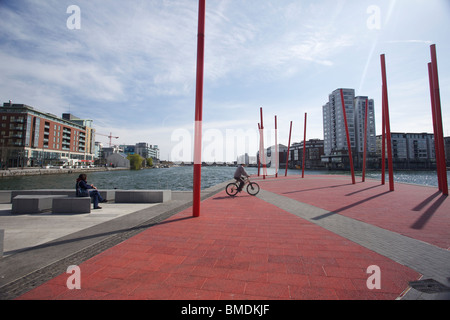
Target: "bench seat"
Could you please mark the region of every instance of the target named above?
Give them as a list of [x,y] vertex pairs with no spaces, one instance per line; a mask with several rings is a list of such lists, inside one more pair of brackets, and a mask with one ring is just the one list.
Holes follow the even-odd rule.
[[[76,193],[74,189],[36,189],[34,190],[16,190],[10,191],[11,198],[11,202],[17,195],[64,195],[68,197],[75,197]],[[110,201],[114,201],[115,197],[115,189],[108,189],[106,190],[100,190],[100,193],[103,199]]]
[[12,214],[30,214],[47,212],[52,210],[53,199],[58,198],[63,198],[68,197],[65,195],[17,195],[12,200]]
[[56,213],[60,214],[65,213],[91,213],[91,197],[67,197],[65,198],[54,198],[52,204],[52,213]]

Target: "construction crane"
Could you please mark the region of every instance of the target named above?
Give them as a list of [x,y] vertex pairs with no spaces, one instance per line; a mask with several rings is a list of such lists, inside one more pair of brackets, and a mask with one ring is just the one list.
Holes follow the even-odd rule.
[[111,132],[109,135],[98,133],[95,134],[99,135],[104,136],[109,138],[109,144],[110,148],[112,145],[112,138],[118,139],[119,137],[114,136],[113,137]]

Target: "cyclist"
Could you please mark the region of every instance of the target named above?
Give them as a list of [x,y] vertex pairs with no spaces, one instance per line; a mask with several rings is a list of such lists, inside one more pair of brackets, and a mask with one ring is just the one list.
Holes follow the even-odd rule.
[[236,170],[234,174],[234,180],[235,178],[237,182],[239,182],[238,192],[241,192],[243,187],[245,183],[243,176],[247,177],[247,178],[251,176],[244,170],[245,164],[243,163],[241,163]]

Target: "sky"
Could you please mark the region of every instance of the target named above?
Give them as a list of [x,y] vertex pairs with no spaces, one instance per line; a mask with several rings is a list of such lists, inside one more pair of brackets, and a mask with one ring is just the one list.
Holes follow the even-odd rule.
[[[386,62],[391,132],[433,132],[427,64],[431,61],[430,46],[436,43],[444,134],[450,136],[450,0],[442,0],[206,0],[206,12],[202,144],[202,161],[232,161],[244,153],[255,155],[259,148],[258,125],[262,108],[265,148],[276,143],[287,145],[291,120],[293,124],[291,143],[303,141],[304,118],[307,113],[307,139],[323,139],[322,108],[331,92],[339,88],[354,88],[357,96],[367,96],[375,101],[376,131],[381,135],[381,76],[380,55],[385,54]],[[92,119],[98,140],[108,147],[110,133],[119,139],[112,139],[114,144],[133,144],[141,142],[159,146],[161,160],[193,161],[198,19],[198,1],[190,0],[68,0],[0,0],[0,102],[22,103],[59,116],[68,112],[82,119]],[[275,133],[275,115],[277,119],[277,129]]]

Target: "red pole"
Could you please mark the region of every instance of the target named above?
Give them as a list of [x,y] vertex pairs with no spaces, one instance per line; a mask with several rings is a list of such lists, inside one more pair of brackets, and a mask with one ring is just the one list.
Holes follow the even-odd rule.
[[201,187],[201,159],[202,137],[202,119],[203,97],[203,86],[204,64],[204,49],[205,27],[205,4],[206,0],[199,0],[198,34],[197,53],[197,72],[196,95],[195,118],[195,129],[194,152],[194,165],[193,188],[193,217],[200,217]]
[[356,183],[355,180],[354,168],[353,161],[351,146],[350,138],[349,133],[347,119],[345,107],[345,103],[344,98],[343,91],[344,90],[340,89],[341,99],[343,113],[345,128],[346,132],[347,142],[348,152],[351,170],[352,182],[354,184]]
[[385,116],[384,99],[382,99],[382,152],[381,175],[381,184],[384,185],[385,183],[385,173],[386,155],[386,145],[385,147],[386,141],[386,134]]
[[278,177],[278,170],[279,164],[278,166],[279,160],[278,148],[277,139],[277,117],[275,114],[275,177]]
[[367,134],[368,110],[368,99],[366,99],[365,112],[365,123],[364,127],[365,131],[364,137],[364,141],[363,160],[363,165],[362,178],[362,182],[366,181],[365,180],[366,164],[367,146]]
[[429,83],[430,88],[431,106],[432,113],[433,127],[434,138],[435,152],[436,165],[438,184],[438,188],[441,192],[442,190],[442,181],[440,171],[441,171],[440,162],[439,164],[440,159],[439,152],[438,135],[436,121],[435,99],[434,94],[433,74],[432,69],[432,63],[428,63]]
[[[261,156],[261,137],[260,140],[260,146],[259,150],[258,165],[258,177],[260,176],[260,172]],[[258,124],[258,132],[262,133],[261,132],[261,127],[259,123]]]
[[290,129],[289,138],[287,154],[286,160],[285,175],[286,176],[287,176],[288,164],[290,148],[291,137],[292,129],[292,120],[290,123]]
[[262,159],[263,175],[263,179],[265,179],[266,173],[267,175],[265,156],[264,141],[264,133],[263,118],[263,114],[262,107],[260,107],[261,126],[260,135],[260,139],[261,143],[260,148],[260,160],[261,158],[261,153],[262,155]]
[[303,151],[302,168],[302,178],[304,178],[305,165],[306,157],[306,131],[307,117],[307,113],[305,113],[304,128],[304,138]]
[[447,174],[445,154],[445,149],[443,132],[440,93],[438,73],[437,62],[436,46],[434,44],[430,46],[431,54],[432,72],[433,78],[434,100],[435,104],[436,126],[438,137],[439,160],[441,181],[442,183],[442,189],[443,195],[448,195],[448,187]]
[[383,53],[381,56],[382,73],[383,89],[383,101],[385,121],[386,131],[388,159],[389,181],[390,191],[394,191],[393,168],[392,157],[391,138],[390,125],[389,112],[388,99],[387,80],[386,73],[385,56]]

